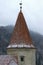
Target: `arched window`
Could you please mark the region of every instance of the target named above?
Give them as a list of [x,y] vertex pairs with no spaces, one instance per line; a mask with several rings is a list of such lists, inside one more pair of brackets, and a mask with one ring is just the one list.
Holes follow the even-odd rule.
[[22,62],[24,62],[24,56],[20,56],[21,63]]

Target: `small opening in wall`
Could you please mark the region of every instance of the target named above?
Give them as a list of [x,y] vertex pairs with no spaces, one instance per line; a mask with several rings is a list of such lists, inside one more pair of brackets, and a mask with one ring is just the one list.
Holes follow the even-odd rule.
[[24,60],[24,56],[21,56],[20,59],[23,63]]

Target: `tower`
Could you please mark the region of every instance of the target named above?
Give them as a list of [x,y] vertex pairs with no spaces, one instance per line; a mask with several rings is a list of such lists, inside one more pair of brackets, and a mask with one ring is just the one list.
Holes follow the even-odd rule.
[[[18,65],[35,65],[36,64],[35,61],[36,63],[35,56],[36,50],[33,44],[29,31],[27,27],[26,22],[24,16],[22,12],[22,7],[20,5],[20,11],[18,15],[18,17],[16,23],[14,27],[14,29],[12,33],[9,45],[7,48],[7,54],[9,55],[13,55],[17,57],[18,59]],[[22,5],[22,3],[19,4]]]

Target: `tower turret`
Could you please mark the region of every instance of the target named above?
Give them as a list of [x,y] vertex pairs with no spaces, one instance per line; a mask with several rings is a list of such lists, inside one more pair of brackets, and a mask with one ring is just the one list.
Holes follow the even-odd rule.
[[35,64],[36,59],[35,61],[35,56],[36,50],[33,44],[32,39],[30,35],[30,33],[27,26],[24,16],[22,12],[22,5],[21,7],[22,3],[20,3],[20,11],[17,18],[16,23],[14,27],[14,29],[12,33],[9,45],[7,48],[7,53],[13,55],[17,56],[18,58],[18,65],[35,65],[36,63]]

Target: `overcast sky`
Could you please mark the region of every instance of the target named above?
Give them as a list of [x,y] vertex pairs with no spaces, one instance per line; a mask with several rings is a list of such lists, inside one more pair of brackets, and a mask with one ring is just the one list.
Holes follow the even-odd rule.
[[[39,33],[43,35],[43,0],[22,0],[23,5],[22,6],[22,11],[24,15],[25,19],[29,29]],[[0,0],[0,26],[12,25],[16,25],[15,24],[18,14],[20,10],[20,5],[19,7],[20,0]]]

